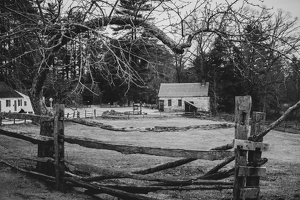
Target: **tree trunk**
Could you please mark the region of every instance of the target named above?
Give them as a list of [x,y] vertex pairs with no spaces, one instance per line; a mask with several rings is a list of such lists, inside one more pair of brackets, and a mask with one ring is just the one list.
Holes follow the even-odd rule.
[[[34,112],[37,115],[45,115],[49,114],[49,113],[44,102],[43,103],[43,99],[42,94],[36,95],[32,95],[34,94],[30,93],[30,98]],[[32,89],[34,89],[33,87]]]
[[49,66],[51,66],[53,64],[54,52],[50,51],[52,52],[48,52],[48,54],[47,59],[41,60],[41,69],[39,73],[37,74],[33,80],[30,92],[30,98],[33,108],[34,111],[36,115],[47,115],[51,113],[47,110],[44,100],[43,102],[43,87],[48,75],[49,71]]
[[215,78],[214,77],[213,84],[213,90],[212,88],[213,96],[213,103],[212,107],[213,115],[217,115],[218,111],[218,109],[217,111],[218,107],[217,96],[218,98],[217,91],[217,83]]
[[[46,145],[44,144],[39,144],[38,147],[38,157],[41,158],[45,157],[49,158],[53,158],[54,156],[54,144],[52,141],[51,143]],[[53,137],[54,130],[53,123],[52,121],[42,121],[44,122],[40,122],[40,135],[43,136]],[[54,176],[55,174],[55,168],[53,163],[42,163],[38,162],[37,165],[37,169],[38,171],[48,175]]]

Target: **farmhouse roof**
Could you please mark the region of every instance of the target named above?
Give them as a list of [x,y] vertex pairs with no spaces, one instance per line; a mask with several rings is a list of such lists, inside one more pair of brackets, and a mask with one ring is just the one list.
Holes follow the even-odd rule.
[[204,85],[200,83],[161,83],[159,92],[158,97],[191,97],[208,96],[208,92],[209,84],[207,81]]
[[23,98],[22,96],[9,86],[3,82],[0,82],[0,98]]

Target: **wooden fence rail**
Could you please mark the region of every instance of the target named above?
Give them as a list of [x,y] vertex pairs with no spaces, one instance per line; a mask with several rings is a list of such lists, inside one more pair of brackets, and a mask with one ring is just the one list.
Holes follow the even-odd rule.
[[[149,147],[147,147],[128,145],[115,144],[93,139],[86,138],[82,138],[73,136],[60,135],[60,138],[66,142],[72,144],[76,144],[85,147],[89,148],[111,150],[116,151],[125,154],[145,154],[157,156],[176,157],[182,157],[199,159],[210,160],[221,160],[225,158],[233,156],[235,152],[229,151],[202,151],[196,150],[174,149]],[[12,130],[5,128],[0,129],[0,134],[16,138],[25,140],[33,143],[34,144],[48,144],[53,143],[54,140],[53,137],[32,134],[22,131]]]
[[145,154],[157,156],[176,157],[194,158],[198,159],[211,160],[220,160],[234,155],[234,153],[230,151],[201,151],[195,150],[173,149],[158,148],[150,147],[144,147],[127,145],[113,144],[108,143],[97,140],[86,138],[82,138],[71,136],[64,136],[64,141],[73,144],[77,144],[84,147],[98,149],[103,149],[116,151],[120,152],[124,154]]
[[21,131],[17,131],[13,129],[8,129],[10,128],[2,127],[4,128],[0,128],[0,134],[15,138],[20,139],[31,142],[31,143],[35,144],[39,144],[44,145],[53,144],[53,139],[54,138],[45,136],[33,134],[28,132]]

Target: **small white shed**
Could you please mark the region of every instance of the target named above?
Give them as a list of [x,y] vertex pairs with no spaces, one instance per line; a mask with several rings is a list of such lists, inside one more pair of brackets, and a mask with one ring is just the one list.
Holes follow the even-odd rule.
[[208,112],[210,111],[210,97],[208,96],[209,84],[208,82],[204,83],[161,83],[159,93],[158,95],[159,99],[159,109],[162,111],[170,111],[193,112],[197,112],[201,111]]
[[0,112],[20,112],[22,108],[25,112],[29,113],[33,113],[33,108],[29,97],[26,95],[13,89],[9,86],[3,82],[0,82]]

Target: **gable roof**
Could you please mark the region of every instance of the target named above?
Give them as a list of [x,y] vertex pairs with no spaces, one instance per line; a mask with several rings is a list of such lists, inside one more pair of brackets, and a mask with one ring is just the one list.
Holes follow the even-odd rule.
[[191,97],[208,96],[208,92],[209,84],[207,81],[205,85],[203,85],[200,83],[161,83],[159,92],[158,97]]
[[0,98],[23,98],[22,96],[9,86],[3,82],[0,82]]

